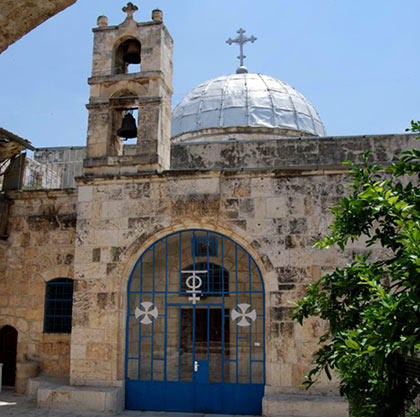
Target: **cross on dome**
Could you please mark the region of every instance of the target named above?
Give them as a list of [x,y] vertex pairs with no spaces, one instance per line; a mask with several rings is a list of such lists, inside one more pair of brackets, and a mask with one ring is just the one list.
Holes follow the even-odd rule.
[[236,72],[239,73],[247,73],[248,71],[246,67],[244,65],[244,58],[247,58],[244,54],[243,47],[245,43],[250,42],[254,42],[258,39],[254,36],[249,37],[243,36],[246,31],[242,28],[241,28],[236,32],[240,35],[235,39],[230,38],[225,42],[231,45],[234,43],[238,43],[240,47],[240,53],[238,57],[237,57],[240,61],[240,66],[237,70]]
[[138,9],[139,8],[132,3],[132,2],[128,2],[127,6],[123,7],[122,10],[124,12],[127,14],[127,18],[133,19],[133,15]]

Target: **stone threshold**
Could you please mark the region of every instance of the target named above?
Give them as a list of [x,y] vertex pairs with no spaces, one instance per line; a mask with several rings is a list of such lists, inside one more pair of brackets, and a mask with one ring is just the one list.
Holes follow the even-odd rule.
[[349,417],[348,405],[344,397],[323,395],[302,395],[292,394],[270,393],[264,396],[263,401],[263,416],[272,417]]
[[115,414],[121,412],[124,406],[124,392],[122,388],[106,387],[74,386],[70,386],[67,379],[54,378],[42,376],[29,379],[28,388],[28,396],[35,399],[38,407],[63,410],[89,412],[108,414]]

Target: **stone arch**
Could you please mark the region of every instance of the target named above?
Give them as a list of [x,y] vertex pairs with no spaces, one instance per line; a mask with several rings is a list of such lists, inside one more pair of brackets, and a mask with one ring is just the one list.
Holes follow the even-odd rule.
[[[188,222],[187,224],[181,223],[146,234],[142,235],[135,240],[121,255],[120,261],[113,274],[110,278],[113,282],[118,282],[117,286],[118,290],[119,319],[118,328],[118,351],[117,378],[122,380],[124,376],[125,344],[125,331],[127,286],[132,269],[139,257],[154,243],[170,234],[191,229],[199,229],[218,233],[231,239],[243,248],[251,255],[260,271],[266,294],[266,299],[268,300],[267,292],[269,287],[267,280],[267,269],[261,257],[246,239],[246,233],[240,234],[225,227],[219,225]],[[269,303],[266,301],[266,310]]]
[[135,99],[137,96],[137,94],[127,88],[122,88],[124,89],[119,89],[111,93],[111,99],[119,98],[124,98]]
[[241,234],[225,227],[219,225],[194,223],[182,223],[158,230],[139,237],[122,253],[120,262],[114,273],[115,279],[119,279],[118,287],[126,289],[130,273],[133,265],[140,255],[150,246],[155,242],[168,235],[175,232],[191,229],[200,229],[218,233],[232,239],[250,253],[260,269],[264,280],[265,287],[267,287],[267,283],[265,279],[267,272],[266,264],[263,261],[261,256],[249,242],[246,237],[245,233]]
[[141,50],[142,46],[140,40],[133,36],[123,36],[114,43],[112,55],[112,74],[124,74],[128,72],[128,67],[129,65],[124,58],[124,55],[131,52],[133,59],[140,64],[141,62]]
[[44,282],[47,282],[53,279],[60,277],[64,277],[69,278],[74,280],[74,276],[72,267],[65,265],[60,265],[52,268],[46,269],[48,270],[43,271],[39,274]]
[[[122,126],[123,120],[128,112],[134,117],[134,119],[137,127],[138,125],[138,107],[139,109],[138,99],[139,93],[134,92],[131,88],[118,88],[117,84],[116,86],[111,86],[108,92],[110,95],[110,102],[109,115],[110,119],[109,136],[110,134],[109,149],[110,155],[117,156],[123,155],[123,142],[124,138],[119,136],[119,130]],[[137,142],[137,137],[134,138]]]
[[2,385],[15,386],[16,378],[17,347],[18,345],[18,332],[16,328],[10,325],[5,325],[0,328],[0,363],[3,363],[3,372]]
[[0,329],[6,326],[10,326],[16,329],[18,333],[17,355],[16,362],[24,361],[29,350],[34,353],[36,352],[36,343],[31,336],[29,332],[29,326],[27,320],[23,318],[10,316],[5,316],[7,317],[0,318]]
[[43,324],[45,288],[45,284],[52,279],[59,277],[67,277],[73,279],[73,268],[67,265],[62,265],[49,268],[41,272],[34,273],[31,282],[31,286],[36,286],[36,290],[31,294],[39,300],[36,307],[32,308],[30,314],[24,314],[18,317],[13,315],[6,315],[0,316],[0,328],[8,325],[13,327],[18,331],[17,358],[17,362],[23,362],[27,360],[38,360],[39,348],[42,338],[43,332],[42,328]]
[[[263,277],[260,269],[250,253],[230,236],[202,228],[185,228],[165,234],[143,250],[132,267],[127,287],[126,304],[125,349],[126,408],[139,409],[150,407],[157,410],[173,410],[177,401],[172,395],[181,389],[189,392],[192,375],[202,366],[206,369],[201,375],[199,382],[219,384],[220,403],[209,406],[202,395],[189,397],[185,391],[185,403],[178,409],[182,411],[209,409],[216,413],[230,410],[259,412],[265,384],[265,290]],[[156,381],[161,389],[165,404],[158,405],[160,399],[152,397]],[[243,384],[247,384],[249,403],[238,401]],[[249,344],[239,347],[239,340],[246,333]],[[238,395],[234,401],[229,395],[233,392]],[[147,326],[155,322],[148,316],[152,316],[157,320],[156,325]],[[235,371],[230,364],[235,356]],[[217,266],[218,272],[213,271],[210,265]],[[146,393],[141,399],[138,395],[139,391]],[[188,378],[183,381],[181,374]],[[176,388],[174,382],[181,383]],[[259,363],[255,367],[254,359]]]
[[115,83],[110,85],[102,87],[103,89],[103,95],[108,98],[109,96],[110,104],[114,106],[118,105],[122,105],[126,103],[134,102],[138,97],[146,95],[148,90],[148,84],[136,84],[130,83],[130,85],[124,88],[121,88],[121,84]]

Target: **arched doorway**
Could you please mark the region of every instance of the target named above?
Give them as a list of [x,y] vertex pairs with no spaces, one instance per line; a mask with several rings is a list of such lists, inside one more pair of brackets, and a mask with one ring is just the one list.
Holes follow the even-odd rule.
[[251,255],[241,246],[230,238],[215,232],[195,229],[177,232],[158,240],[143,253],[135,264],[129,280],[126,332],[126,409],[203,412],[233,414],[260,414],[265,381],[265,306],[264,287],[261,272]]
[[2,374],[2,385],[7,386],[14,387],[15,385],[16,362],[17,348],[17,343],[18,333],[16,329],[10,326],[6,325],[0,329],[0,363],[3,363]]

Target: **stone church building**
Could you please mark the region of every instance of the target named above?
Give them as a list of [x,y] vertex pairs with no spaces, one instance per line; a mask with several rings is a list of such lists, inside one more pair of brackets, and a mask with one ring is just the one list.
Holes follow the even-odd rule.
[[[271,417],[304,416],[348,416],[347,405],[338,395],[336,382],[324,377],[308,392],[300,386],[309,370],[325,324],[313,319],[301,327],[290,319],[291,304],[304,294],[305,285],[320,278],[326,272],[347,262],[364,248],[355,246],[344,251],[313,249],[313,243],[327,233],[331,217],[328,209],[345,195],[350,178],[340,162],[355,159],[369,149],[375,162],[387,163],[397,158],[402,150],[415,146],[413,134],[372,136],[328,137],[320,117],[310,102],[292,86],[267,75],[251,73],[242,65],[236,73],[214,78],[195,87],[171,113],[173,41],[164,24],[162,12],[154,9],[151,21],[138,23],[133,17],[136,7],[129,3],[124,9],[128,16],[120,25],[109,25],[106,16],[100,16],[94,32],[92,75],[88,80],[90,87],[88,132],[82,170],[73,188],[8,191],[7,228],[0,242],[0,360],[3,364],[3,384],[34,397],[39,406],[109,412],[127,409],[263,415]],[[229,41],[242,43],[247,40],[240,29],[238,39]],[[123,142],[134,130],[135,143]]]

